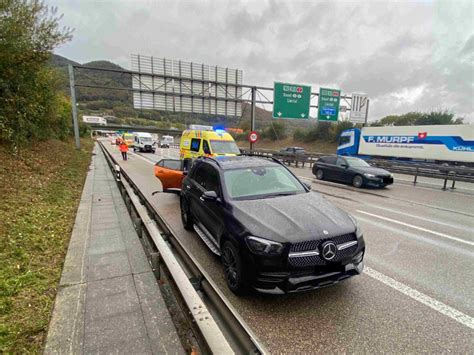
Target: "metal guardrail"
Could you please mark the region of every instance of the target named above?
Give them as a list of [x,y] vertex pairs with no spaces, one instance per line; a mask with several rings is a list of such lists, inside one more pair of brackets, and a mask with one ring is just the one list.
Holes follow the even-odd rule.
[[251,150],[243,148],[240,148],[241,153],[244,155],[253,155],[271,157],[278,159],[289,165],[293,164],[297,167],[301,166],[303,167],[307,164],[311,168],[316,161],[322,156],[329,154],[319,153],[314,153],[296,154],[280,152],[275,150],[260,149],[258,150]]
[[[455,183],[459,181],[474,183],[474,168],[458,166],[447,166],[439,164],[435,164],[414,162],[408,162],[380,159],[373,159],[368,162],[374,166],[384,168],[392,172],[414,176],[413,184],[417,184],[418,177],[425,177],[439,179],[443,180],[443,190],[447,189],[448,182],[452,182],[450,189],[455,189]],[[275,158],[289,165],[293,164],[297,167],[301,166],[303,167],[307,164],[311,168],[318,159],[322,156],[331,154],[317,153],[294,154],[281,152],[274,150],[261,149],[257,150],[252,150],[241,148],[242,155],[251,155],[271,157]]]
[[[230,346],[229,337],[239,353],[262,354],[266,353],[263,346],[222,293],[199,264],[174,235],[164,219],[158,213],[126,172],[122,170],[117,171],[118,164],[100,141],[99,143],[101,148],[112,171],[116,177],[116,181],[123,196],[139,236],[143,239],[146,235],[158,252],[146,251],[158,279],[160,278],[160,266],[164,267],[169,272],[195,323],[200,331],[200,335],[209,351],[213,353],[234,353]],[[182,265],[186,268],[187,273],[183,271]],[[198,291],[205,297],[199,297]],[[212,315],[217,315],[217,322]],[[225,330],[225,337],[221,327]]]
[[414,176],[413,184],[418,184],[417,177],[425,177],[439,179],[443,180],[443,185],[442,189],[444,190],[448,189],[447,185],[449,181],[451,181],[451,185],[450,189],[455,189],[455,183],[459,181],[464,182],[474,183],[474,168],[458,166],[447,166],[439,164],[421,163],[405,162],[376,159],[377,160],[370,161],[371,165],[387,169],[394,173],[397,173]]

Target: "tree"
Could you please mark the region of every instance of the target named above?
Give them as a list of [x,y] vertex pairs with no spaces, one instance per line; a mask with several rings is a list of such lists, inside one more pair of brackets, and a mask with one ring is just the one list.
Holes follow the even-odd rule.
[[390,115],[383,118],[371,124],[371,126],[396,126],[419,125],[439,125],[462,124],[464,119],[460,118],[455,118],[453,113],[446,110],[444,111],[433,111],[428,113],[418,112],[411,112],[401,115]]
[[286,127],[284,123],[282,122],[275,122],[271,121],[271,125],[264,129],[262,133],[262,138],[267,138],[273,140],[277,140],[281,139],[286,138]]
[[55,74],[47,65],[53,49],[71,39],[71,30],[67,28],[59,29],[58,22],[62,16],[57,16],[57,9],[48,7],[38,0],[0,0],[0,141],[12,143],[16,146],[24,144],[32,139],[44,139],[52,136],[59,137],[56,128],[52,123],[57,121],[57,116],[65,114],[58,105],[58,85]]
[[331,141],[336,142],[337,142],[342,131],[349,129],[354,128],[354,124],[352,122],[348,121],[339,121],[335,124],[332,124],[330,128],[330,134],[329,136]]

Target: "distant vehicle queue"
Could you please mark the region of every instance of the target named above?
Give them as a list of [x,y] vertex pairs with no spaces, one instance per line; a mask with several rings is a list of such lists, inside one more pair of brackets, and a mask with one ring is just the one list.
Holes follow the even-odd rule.
[[165,148],[170,148],[170,146],[174,144],[174,136],[165,135],[158,137],[155,135],[145,132],[127,132],[125,133],[114,133],[108,136],[112,138],[111,143],[113,145],[119,145],[123,141],[129,148],[133,148],[134,151],[155,153],[156,147]]

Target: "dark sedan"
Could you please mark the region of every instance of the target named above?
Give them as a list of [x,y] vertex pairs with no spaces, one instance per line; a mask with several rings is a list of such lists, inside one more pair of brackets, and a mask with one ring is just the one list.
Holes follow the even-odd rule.
[[362,272],[365,245],[361,230],[355,218],[331,203],[318,194],[314,193],[281,163],[261,158],[238,156],[234,157],[198,158],[183,181],[181,196],[181,214],[184,227],[189,230],[194,229],[212,251],[222,257],[227,284],[234,293],[241,293],[250,288],[266,293],[281,293],[302,291],[331,285]]
[[359,188],[364,186],[377,187],[384,187],[394,183],[393,175],[388,171],[384,169],[374,167],[370,165],[365,161],[361,159],[353,157],[331,156],[326,156],[320,158],[313,166],[312,170],[317,179],[333,181],[351,184],[355,187]]
[[306,153],[304,148],[296,147],[288,147],[283,149],[282,150],[281,148],[280,153],[293,154],[304,154]]

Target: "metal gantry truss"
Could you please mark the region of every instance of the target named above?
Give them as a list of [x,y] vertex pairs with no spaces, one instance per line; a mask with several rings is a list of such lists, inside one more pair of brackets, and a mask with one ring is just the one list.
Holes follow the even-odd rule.
[[[260,104],[266,110],[268,105],[273,105],[273,87],[240,84],[238,71],[234,70],[235,82],[229,82],[229,69],[225,72],[226,80],[220,82],[217,68],[215,76],[205,76],[205,68],[201,66],[201,77],[197,78],[193,75],[184,75],[182,62],[178,61],[178,71],[176,76],[174,70],[165,70],[169,64],[164,61],[163,70],[158,71],[153,67],[146,71],[130,70],[105,68],[77,65],[69,65],[69,75],[76,147],[80,149],[79,131],[77,111],[76,88],[90,88],[131,92],[134,104],[139,103],[137,108],[141,109],[145,108],[159,110],[177,112],[188,112],[204,114],[213,114],[238,117],[244,115],[240,104],[247,103],[251,105],[250,116],[251,130],[255,130],[255,113],[256,105]],[[76,83],[75,76],[76,71],[83,71],[109,73],[114,73],[129,76],[131,87],[124,87],[90,83]],[[318,92],[312,92],[310,109],[317,109]],[[341,96],[341,99],[349,106],[343,111],[349,111],[351,106],[350,101],[352,96]],[[148,103],[149,107],[145,107],[144,103]],[[194,70],[192,62],[190,69]],[[93,81],[93,77],[88,76]]]

